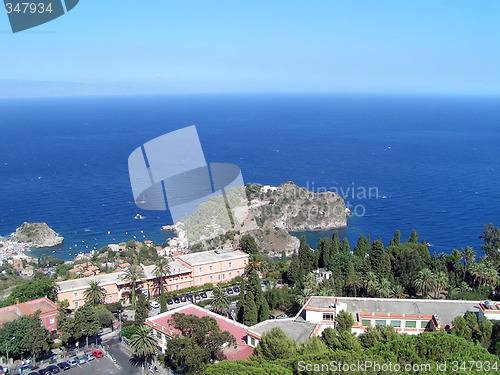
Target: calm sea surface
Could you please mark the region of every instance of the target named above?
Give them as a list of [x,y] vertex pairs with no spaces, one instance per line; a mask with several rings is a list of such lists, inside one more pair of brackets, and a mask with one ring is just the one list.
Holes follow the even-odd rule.
[[[444,252],[470,245],[479,250],[482,225],[489,222],[500,223],[500,98],[461,97],[323,96],[220,95],[206,96],[177,96],[104,97],[0,100],[0,234],[8,235],[24,222],[46,222],[66,239],[63,246],[54,249],[33,251],[36,256],[45,251],[68,260],[79,252],[130,239],[150,239],[160,242],[167,237],[159,229],[171,220],[165,213],[142,211],[134,206],[127,169],[127,157],[135,148],[160,135],[193,124],[197,126],[207,161],[233,163],[240,166],[245,181],[276,185],[290,180],[316,191],[325,189],[341,192],[358,215],[349,218],[349,228],[340,232],[354,244],[360,234],[381,237],[387,244],[396,229],[401,229],[405,239],[414,227],[431,244],[430,251]],[[308,234],[309,241],[314,247],[317,239],[326,233]],[[137,213],[144,215],[145,220],[133,220]]]

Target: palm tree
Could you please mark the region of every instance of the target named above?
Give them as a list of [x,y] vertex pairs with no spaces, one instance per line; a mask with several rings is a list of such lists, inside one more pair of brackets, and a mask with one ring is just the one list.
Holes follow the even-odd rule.
[[90,281],[89,286],[89,288],[84,291],[84,295],[87,299],[88,303],[92,305],[97,305],[103,303],[105,299],[106,295],[106,290],[102,287],[101,287],[99,282],[97,281]]
[[319,296],[335,296],[335,291],[331,288],[324,286],[322,286],[319,290],[317,294]]
[[433,290],[434,286],[434,275],[430,269],[426,268],[420,271],[414,281],[414,285],[417,291],[417,292],[421,293],[423,297],[427,296],[430,291]]
[[393,287],[391,291],[391,297],[396,298],[404,298],[405,294],[404,292],[404,288],[400,285],[398,284]]
[[313,292],[312,290],[308,288],[304,288],[296,297],[296,302],[301,306],[303,306],[309,299],[313,294]]
[[448,275],[443,271],[439,271],[435,276],[434,282],[435,292],[435,298],[437,299],[439,295],[439,292],[445,289],[449,286],[449,282]]
[[160,297],[162,295],[164,291],[163,287],[164,277],[170,274],[171,272],[168,260],[163,257],[159,257],[155,262],[155,268],[153,269],[153,273],[154,275],[157,279],[159,287],[159,293]]
[[476,254],[472,247],[467,247],[462,250],[462,257],[464,260],[464,268],[463,281],[465,281],[466,272],[469,270],[470,266],[474,263]]
[[230,302],[226,292],[225,290],[219,287],[215,287],[213,291],[214,298],[213,299],[211,303],[212,309],[214,312],[221,313],[230,306]]
[[136,293],[137,283],[140,279],[145,277],[143,270],[136,265],[135,264],[130,266],[129,266],[125,272],[124,279],[130,284],[131,294],[131,302],[132,308],[135,308]]
[[390,296],[391,292],[391,283],[386,278],[382,278],[379,283],[377,288],[376,289],[377,295],[381,297],[386,298]]
[[255,271],[260,272],[262,272],[264,267],[263,262],[261,261],[254,261],[250,260],[246,268],[246,271],[248,275],[255,270]]
[[149,327],[145,325],[140,325],[142,326],[137,327],[135,331],[130,340],[130,345],[132,350],[135,355],[143,360],[144,371],[146,364],[157,351],[157,342],[152,333]]
[[373,296],[378,286],[378,279],[375,273],[370,271],[371,272],[368,272],[364,275],[363,280],[364,287],[369,295]]

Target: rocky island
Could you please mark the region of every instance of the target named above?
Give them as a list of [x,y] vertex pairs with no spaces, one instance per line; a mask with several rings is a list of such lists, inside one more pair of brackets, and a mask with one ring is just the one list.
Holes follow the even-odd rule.
[[16,231],[10,239],[8,240],[14,242],[25,243],[34,248],[52,247],[57,246],[63,243],[65,237],[58,236],[58,234],[45,223],[30,223],[24,222]]
[[[219,198],[213,198],[199,206],[198,210],[185,221],[175,225],[177,233],[186,233],[190,246],[199,242],[198,248],[203,249],[228,245],[228,241],[238,241],[241,236],[248,233],[254,236],[261,249],[273,256],[278,255],[283,251],[290,254],[299,247],[299,239],[291,235],[290,232],[314,231],[323,231],[347,227],[347,217],[349,212],[342,197],[332,192],[324,192],[316,193],[300,187],[292,182],[287,182],[279,186],[268,186],[248,184],[244,190],[243,196],[231,192],[227,193],[227,202],[231,208],[232,214],[228,221]],[[228,230],[230,224],[232,230]]]

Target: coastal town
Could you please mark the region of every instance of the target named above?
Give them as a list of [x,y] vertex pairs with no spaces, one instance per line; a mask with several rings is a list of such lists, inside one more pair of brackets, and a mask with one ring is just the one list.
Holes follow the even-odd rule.
[[[346,350],[366,345],[368,338],[385,342],[407,340],[410,336],[442,333],[439,340],[463,338],[484,346],[483,356],[491,355],[485,349],[498,341],[497,328],[500,323],[500,302],[491,301],[498,289],[498,276],[489,271],[493,256],[477,261],[472,250],[451,254],[462,259],[446,277],[446,282],[440,280],[441,274],[429,272],[433,261],[425,244],[420,244],[415,230],[404,243],[398,230],[387,248],[379,241],[371,242],[361,236],[354,249],[335,232],[332,238],[321,239],[316,249],[311,249],[302,237],[299,247],[291,257],[271,258],[262,252],[252,236],[244,235],[232,246],[197,252],[181,246],[177,238],[170,238],[161,246],[150,241],[109,244],[97,251],[79,254],[71,261],[64,262],[50,256],[35,259],[27,255],[27,244],[5,240],[1,245],[2,282],[18,278],[17,285],[6,290],[0,311],[0,341],[10,353],[0,361],[4,372],[31,373],[48,364],[55,370],[76,367],[75,372],[84,365],[109,361],[110,373],[118,373],[129,365],[123,358],[137,357],[139,365],[129,370],[139,372],[143,369],[165,373],[200,373],[226,361],[245,361],[242,368],[255,356],[274,357],[267,341],[278,340],[297,349],[293,353],[319,339],[326,349]],[[206,324],[206,318],[216,324],[212,353],[213,360],[203,362],[197,357],[183,358],[176,348],[177,340],[197,339],[187,327]],[[27,358],[24,351],[15,347],[16,336],[10,341],[3,339],[2,330],[14,329],[21,319],[37,319],[43,327],[46,345],[38,345]],[[416,278],[407,282],[398,256],[411,257],[422,265],[416,269],[405,269]],[[465,325],[487,335],[474,336],[458,329]],[[463,279],[460,290],[451,287],[454,272]],[[496,236],[497,228],[489,226],[484,234]],[[34,290],[44,285],[37,294],[23,289],[23,284]],[[354,266],[360,259],[369,259],[364,265]],[[356,267],[369,268],[368,272],[357,271]],[[141,354],[150,344],[148,356]],[[102,353],[103,357],[94,357],[93,352]],[[450,257],[441,254],[441,261]]]

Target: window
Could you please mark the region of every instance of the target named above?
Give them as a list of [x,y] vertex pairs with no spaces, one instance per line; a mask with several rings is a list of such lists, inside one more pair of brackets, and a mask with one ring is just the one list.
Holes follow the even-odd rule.
[[247,260],[244,260],[244,264],[246,267],[247,263]]
[[228,278],[231,279],[232,277],[232,272],[229,272]]
[[240,271],[238,269],[237,274],[237,276],[240,276]]
[[55,318],[51,317],[49,320],[50,325],[51,324],[54,324],[55,322]]
[[375,322],[375,326],[378,327],[382,327],[386,326],[386,320],[376,320]]
[[74,297],[77,298],[78,296],[78,292],[74,292]]
[[202,267],[199,267],[199,273],[203,272],[202,271]]
[[79,302],[77,300],[74,304],[76,310],[79,306]]
[[250,345],[254,347],[256,346],[256,341],[254,337],[250,337]]
[[222,274],[222,279],[225,280],[226,278],[226,274],[224,274],[226,273]]
[[162,333],[158,331],[156,331],[156,334],[159,339],[163,338],[162,337]]
[[203,283],[203,278],[200,277],[199,280],[199,285],[202,285]]
[[401,321],[399,320],[391,320],[390,325],[393,327],[397,327],[397,328],[401,327]]
[[368,327],[371,326],[371,321],[369,320],[362,320],[362,324],[364,327]]
[[209,279],[210,282],[214,281],[213,280],[213,276],[210,276]]
[[176,290],[179,290],[180,289],[179,285],[176,285]]
[[321,320],[326,321],[334,321],[334,314],[332,313],[323,313],[323,319]]
[[113,301],[113,297],[111,294],[109,297],[109,302],[112,303]]
[[427,329],[431,329],[432,328],[431,323],[431,321],[421,321],[421,328]]
[[220,282],[221,278],[221,275],[219,273],[218,275],[218,279]]
[[232,268],[232,262],[229,262],[228,265],[229,268]]
[[209,269],[211,272],[213,268],[210,264]]
[[406,328],[416,328],[416,321],[406,321],[406,325],[405,323]]

